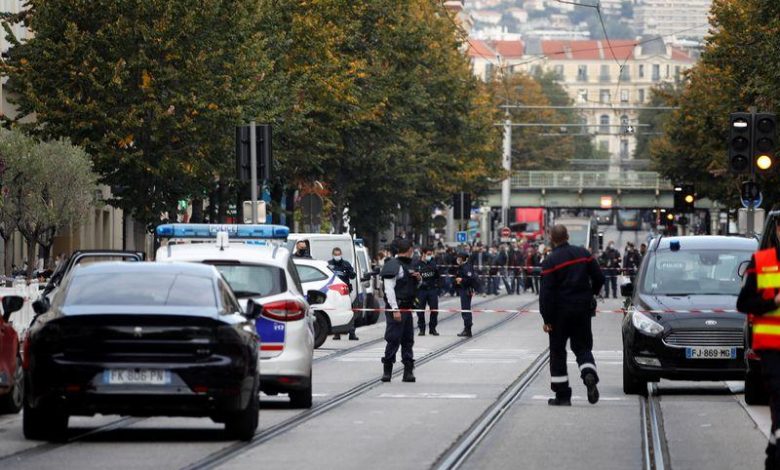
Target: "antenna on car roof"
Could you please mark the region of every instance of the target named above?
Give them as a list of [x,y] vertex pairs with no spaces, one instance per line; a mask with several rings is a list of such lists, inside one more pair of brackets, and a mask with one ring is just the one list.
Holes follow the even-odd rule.
[[656,240],[657,240],[655,247],[653,249],[654,254],[660,246],[660,243],[663,237],[663,233],[661,232],[657,238]]

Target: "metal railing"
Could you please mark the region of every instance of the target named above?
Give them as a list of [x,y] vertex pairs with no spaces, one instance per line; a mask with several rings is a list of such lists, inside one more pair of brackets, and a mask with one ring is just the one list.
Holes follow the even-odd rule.
[[511,180],[511,187],[515,189],[646,189],[672,190],[672,184],[656,172],[642,171],[636,171],[616,173],[592,171],[518,171],[513,174]]

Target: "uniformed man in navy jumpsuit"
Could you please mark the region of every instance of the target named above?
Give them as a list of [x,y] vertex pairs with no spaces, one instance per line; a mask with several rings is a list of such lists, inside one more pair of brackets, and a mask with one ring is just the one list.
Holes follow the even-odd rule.
[[540,295],[540,308],[544,323],[543,328],[549,335],[551,386],[556,395],[547,402],[551,406],[570,406],[572,390],[569,385],[567,369],[566,348],[567,341],[571,341],[571,349],[575,354],[581,377],[587,388],[587,395],[590,403],[595,404],[599,398],[599,393],[597,388],[598,378],[594,357],[592,353],[593,343],[591,319],[595,314],[596,301],[595,297],[604,285],[605,277],[597,262],[589,251],[583,247],[569,245],[567,228],[562,225],[556,225],[551,229],[552,253],[543,261]]
[[457,256],[458,267],[455,276],[455,286],[459,293],[462,313],[462,318],[464,322],[464,330],[456,336],[463,337],[472,337],[473,316],[471,311],[472,305],[472,298],[479,289],[479,279],[469,258],[468,254],[462,253]]

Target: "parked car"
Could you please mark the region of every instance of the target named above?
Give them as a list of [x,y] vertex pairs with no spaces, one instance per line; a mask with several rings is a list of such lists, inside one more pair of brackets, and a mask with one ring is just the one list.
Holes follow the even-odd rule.
[[378,272],[374,270],[371,264],[371,258],[367,248],[364,244],[362,239],[356,239],[356,255],[358,262],[358,277],[362,286],[361,292],[358,296],[357,300],[362,309],[373,309],[373,311],[365,311],[364,322],[367,325],[375,324],[378,320],[380,315],[379,309],[380,305],[377,298],[376,279]]
[[25,299],[19,296],[8,295],[2,297],[2,317],[0,317],[0,414],[11,414],[18,413],[23,405],[24,383],[24,373],[22,365],[22,357],[19,337],[16,330],[10,322],[11,316],[22,308]]
[[287,394],[293,407],[309,409],[312,405],[312,369],[315,317],[309,304],[321,304],[326,301],[326,294],[316,290],[304,291],[290,252],[282,246],[288,235],[288,227],[261,224],[249,225],[168,224],[157,227],[156,233],[159,238],[168,240],[168,245],[160,247],[156,254],[156,262],[182,262],[203,263],[215,266],[230,284],[242,307],[246,308],[250,301],[262,306],[262,314],[254,320],[256,330],[263,342],[260,349],[261,369],[261,391],[270,395]]
[[230,437],[249,441],[258,426],[259,398],[258,351],[259,339],[251,323],[264,309],[251,302],[244,311],[227,283],[216,268],[192,263],[145,263],[107,262],[74,268],[63,280],[50,304],[36,300],[38,315],[30,328],[24,345],[25,389],[23,432],[27,439],[60,441],[66,437],[69,417],[75,415],[114,414],[130,416],[205,416],[223,424]]
[[657,382],[660,378],[678,380],[740,380],[745,375],[743,327],[745,315],[735,312],[737,297],[741,288],[740,267],[757,248],[756,240],[748,238],[712,236],[690,236],[686,237],[657,238],[652,241],[633,284],[626,284],[621,287],[622,293],[630,299],[622,325],[623,351],[623,391],[628,394],[646,394],[648,382]]
[[316,290],[324,293],[327,297],[325,301],[319,304],[311,305],[315,317],[314,328],[314,348],[319,348],[325,341],[328,335],[348,333],[354,324],[354,314],[349,293],[349,286],[337,277],[325,261],[311,259],[295,258],[294,263],[297,269],[304,291]]

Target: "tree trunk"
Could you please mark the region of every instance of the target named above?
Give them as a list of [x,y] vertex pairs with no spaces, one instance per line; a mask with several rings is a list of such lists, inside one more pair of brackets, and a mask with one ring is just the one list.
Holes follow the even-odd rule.
[[190,220],[191,223],[203,223],[203,199],[199,198],[193,198],[191,202],[192,206],[192,214]]
[[219,183],[218,190],[219,199],[218,206],[218,212],[217,216],[219,223],[227,223],[227,212],[229,201],[230,194],[228,186],[224,183]]
[[11,242],[11,235],[7,238],[3,237],[4,247],[4,274],[7,276],[11,276],[12,272],[12,255],[13,247],[10,242]]
[[27,241],[27,261],[28,265],[27,270],[27,278],[31,279],[34,271],[37,265],[37,253],[35,249],[36,247],[36,237],[31,237],[25,241]]
[[218,221],[218,199],[217,195],[218,187],[218,182],[212,189],[209,193],[208,206],[208,219],[210,223],[214,223]]

